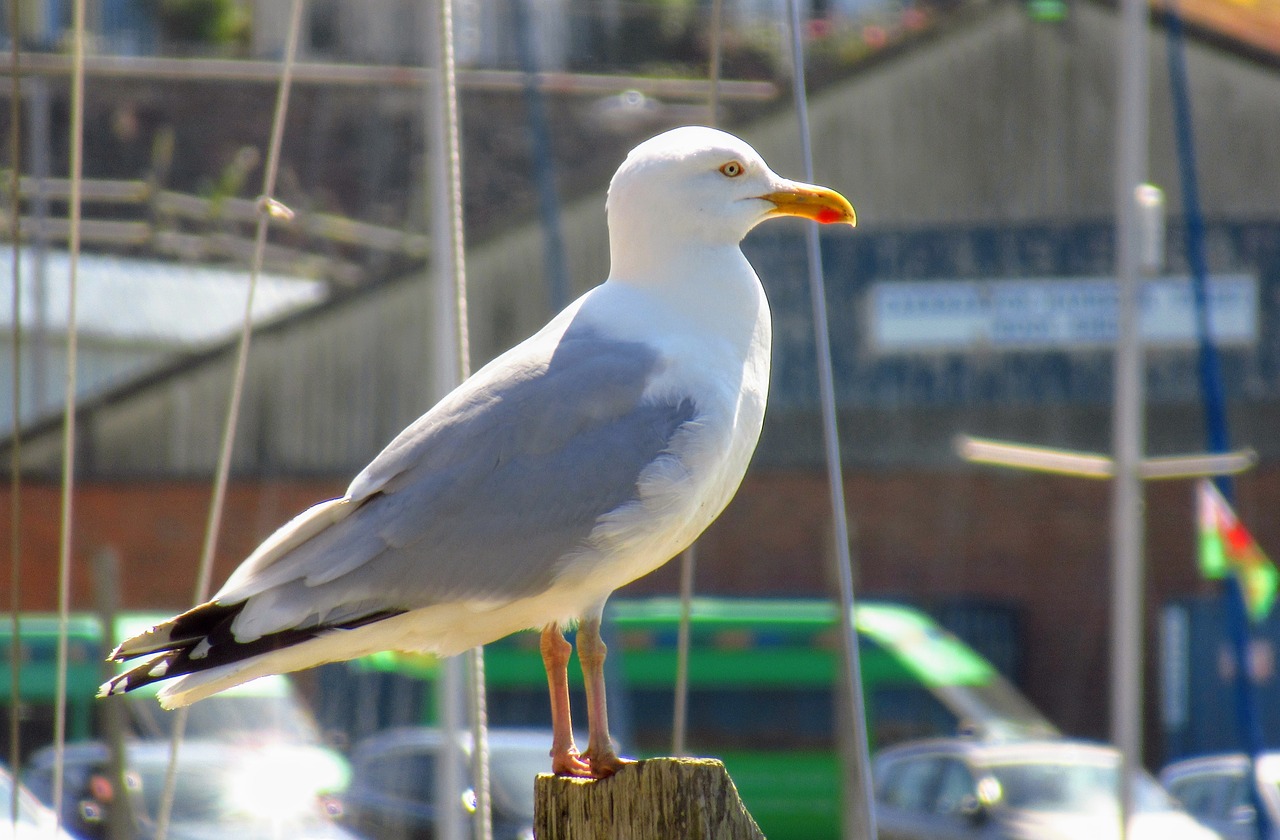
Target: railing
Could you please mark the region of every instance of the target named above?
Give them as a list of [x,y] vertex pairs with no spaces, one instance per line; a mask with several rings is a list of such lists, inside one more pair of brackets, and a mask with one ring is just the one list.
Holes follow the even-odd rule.
[[[87,179],[82,184],[82,203],[110,218],[84,218],[81,223],[81,242],[94,246],[134,250],[145,249],[154,254],[194,262],[248,262],[253,248],[253,229],[259,214],[257,201],[238,197],[205,197],[159,189],[147,181]],[[268,243],[263,267],[276,272],[318,278],[345,285],[360,284],[372,274],[366,265],[375,255],[403,257],[415,261],[425,259],[430,248],[427,235],[353,220],[338,215],[297,210],[291,220],[271,216],[270,227],[275,238],[289,241]],[[31,208],[36,199],[55,205],[69,200],[70,181],[60,178],[38,179],[25,176],[18,181],[23,207],[19,230],[23,241],[66,242],[70,231],[69,220],[52,212],[40,217]],[[7,199],[0,213],[0,228],[10,230]]]

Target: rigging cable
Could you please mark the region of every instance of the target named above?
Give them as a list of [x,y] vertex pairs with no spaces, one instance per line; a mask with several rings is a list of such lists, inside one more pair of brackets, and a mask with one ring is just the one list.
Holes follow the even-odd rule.
[[[438,0],[434,52],[437,82],[431,108],[436,143],[432,216],[437,247],[443,245],[443,256],[437,256],[437,271],[442,313],[451,310],[453,374],[450,381],[440,382],[442,393],[469,377],[471,372],[461,162],[460,125],[452,0]],[[473,830],[480,840],[491,840],[492,830],[485,665],[483,646],[468,651],[466,688],[470,709],[472,743],[471,762],[476,819]],[[442,667],[443,711],[453,709],[455,666],[447,660]],[[443,816],[441,827],[446,837],[457,830],[454,819],[456,812],[451,806]],[[449,787],[453,770],[447,779],[443,773],[437,787]],[[444,755],[450,755],[454,742],[447,739]]]
[[[274,197],[290,90],[300,28],[303,0],[292,0],[287,34],[263,180],[262,193],[258,200],[258,213],[247,294],[229,402],[215,474],[214,485],[193,599],[195,604],[203,603],[208,597],[227,487],[252,334],[254,296],[264,260],[268,227],[272,219],[287,220],[292,218],[292,212]],[[187,710],[184,706],[175,715],[169,759],[163,792],[157,814],[157,840],[164,840],[168,832],[175,790],[177,759],[186,725]]]
[[[837,423],[825,286],[818,231],[816,225],[807,225],[805,229],[808,258],[808,273],[813,315],[824,445],[831,505],[835,563],[840,599],[840,620],[845,683],[842,688],[847,695],[852,741],[845,761],[846,771],[852,775],[844,787],[850,791],[844,835],[862,840],[875,840],[877,835],[858,645],[854,616],[854,600],[851,551]],[[798,0],[789,0],[791,53],[793,64],[793,89],[803,162],[803,176],[809,183],[815,179],[805,80],[804,57]]]
[[58,579],[58,635],[55,686],[53,805],[57,823],[61,823],[66,732],[66,702],[72,534],[72,505],[75,465],[77,367],[77,300],[83,167],[85,0],[76,0],[73,4],[71,101],[70,108],[69,270],[67,316],[67,348],[62,484],[61,492]]

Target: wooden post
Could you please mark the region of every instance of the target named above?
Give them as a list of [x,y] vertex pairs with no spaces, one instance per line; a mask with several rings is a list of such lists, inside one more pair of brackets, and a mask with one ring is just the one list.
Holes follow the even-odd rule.
[[540,775],[535,782],[535,839],[540,840],[766,840],[743,804],[733,783],[720,760],[696,758],[654,758],[626,766],[611,778],[596,780]]

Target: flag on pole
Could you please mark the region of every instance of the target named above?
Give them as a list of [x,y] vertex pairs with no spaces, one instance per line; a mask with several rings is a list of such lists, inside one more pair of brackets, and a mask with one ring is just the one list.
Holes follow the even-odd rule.
[[1237,575],[1251,617],[1255,622],[1266,618],[1275,602],[1280,576],[1275,567],[1243,525],[1211,480],[1200,479],[1197,489],[1197,502],[1200,568],[1206,578],[1219,579],[1232,572]]

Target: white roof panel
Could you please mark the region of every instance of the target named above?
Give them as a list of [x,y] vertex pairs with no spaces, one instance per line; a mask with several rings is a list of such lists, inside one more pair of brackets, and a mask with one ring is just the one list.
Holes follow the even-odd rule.
[[[249,269],[162,261],[109,254],[81,252],[77,274],[77,321],[80,334],[126,343],[169,344],[179,347],[199,346],[227,338],[241,328],[249,280]],[[260,273],[254,297],[253,318],[257,323],[322,302],[328,291],[323,281]],[[44,259],[45,328],[50,332],[65,334],[70,286],[70,257],[67,251],[48,249]],[[30,330],[37,324],[37,262],[35,249],[25,246],[20,253],[22,328]],[[0,320],[0,329],[13,329],[12,284],[13,246],[0,244]]]

